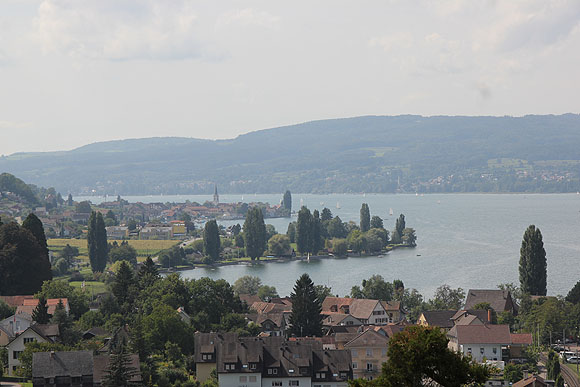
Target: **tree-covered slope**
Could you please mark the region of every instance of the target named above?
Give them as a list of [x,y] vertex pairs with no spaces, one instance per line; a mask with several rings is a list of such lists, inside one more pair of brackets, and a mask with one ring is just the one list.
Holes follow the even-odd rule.
[[522,191],[563,192],[580,190],[580,115],[567,114],[559,116],[489,117],[473,117],[371,116],[317,121],[253,132],[228,140],[211,141],[188,138],[152,138],[105,142],[88,145],[68,152],[22,153],[0,158],[0,171],[11,172],[32,183],[56,187],[60,192],[122,194],[187,193],[210,193],[214,182],[219,183],[221,192],[283,192],[287,187],[295,192],[391,192]]

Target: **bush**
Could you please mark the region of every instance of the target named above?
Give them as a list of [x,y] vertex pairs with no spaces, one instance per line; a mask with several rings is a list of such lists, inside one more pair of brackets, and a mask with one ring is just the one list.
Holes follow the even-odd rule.
[[347,239],[333,239],[332,242],[332,246],[334,254],[338,256],[346,256],[347,254],[348,248],[348,244],[346,240]]

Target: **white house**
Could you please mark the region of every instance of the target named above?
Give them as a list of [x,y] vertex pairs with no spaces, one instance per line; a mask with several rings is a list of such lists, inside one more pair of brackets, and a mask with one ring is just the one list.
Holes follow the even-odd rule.
[[502,361],[502,347],[508,347],[511,343],[510,331],[508,325],[492,325],[484,324],[482,325],[456,325],[446,334],[449,339],[449,348],[465,355],[471,355],[474,360],[478,362],[491,361]]
[[27,313],[21,313],[15,314],[1,321],[0,322],[0,326],[3,328],[13,337],[21,333],[27,329],[32,325],[33,321],[31,316]]
[[45,325],[37,324],[31,326],[14,338],[12,340],[6,347],[8,351],[8,366],[9,376],[13,376],[15,371],[20,365],[19,358],[21,354],[25,349],[25,345],[32,342],[54,342],[59,335],[58,324],[49,324]]

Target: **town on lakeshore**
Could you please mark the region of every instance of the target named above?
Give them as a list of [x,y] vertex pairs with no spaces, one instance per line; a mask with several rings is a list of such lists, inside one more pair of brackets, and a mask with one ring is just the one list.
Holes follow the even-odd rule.
[[[406,286],[404,278],[390,282],[378,274],[353,284],[349,294],[336,294],[330,286],[315,283],[306,273],[297,278],[291,294],[278,294],[275,283],[267,283],[257,276],[243,275],[232,283],[208,278],[184,279],[177,270],[242,263],[386,255],[395,248],[413,249],[420,241],[420,233],[406,224],[413,221],[400,213],[390,227],[364,202],[360,209],[360,222],[344,222],[328,208],[311,211],[305,205],[293,214],[291,191],[282,194],[280,203],[221,203],[216,185],[211,203],[130,203],[122,198],[96,205],[61,195],[54,190],[28,185],[14,176],[0,175],[0,368],[3,380],[37,386],[404,386],[434,385],[449,386],[578,386],[578,346],[580,306],[580,282],[564,297],[547,296],[547,259],[541,230],[533,225],[524,230],[518,266],[520,283],[491,284],[487,289],[466,289],[440,285],[431,299]],[[263,220],[269,217],[290,217],[288,230],[277,230]],[[216,221],[241,219],[226,229]]]

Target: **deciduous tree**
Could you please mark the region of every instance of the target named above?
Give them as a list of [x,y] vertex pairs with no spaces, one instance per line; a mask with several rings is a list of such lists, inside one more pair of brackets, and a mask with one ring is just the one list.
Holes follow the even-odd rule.
[[519,276],[520,280],[520,285],[522,292],[534,295],[538,295],[545,296],[547,291],[547,268],[546,253],[544,249],[541,231],[532,224],[526,230],[524,234],[520,250]]
[[368,231],[370,228],[370,212],[369,207],[367,203],[363,203],[360,210],[360,229],[363,233],[364,232]]
[[266,228],[263,216],[262,211],[259,207],[250,208],[247,213],[243,228],[244,236],[244,242],[246,253],[252,260],[257,259],[263,254],[266,249],[266,245],[267,241],[266,236]]
[[204,248],[204,252],[207,257],[209,257],[211,262],[214,262],[219,259],[220,249],[220,244],[221,242],[219,234],[219,229],[216,220],[211,220],[205,223],[203,236]]
[[107,237],[104,220],[101,213],[93,211],[90,216],[88,227],[87,239],[89,258],[91,266],[93,272],[103,272],[106,266],[108,255],[108,248]]

